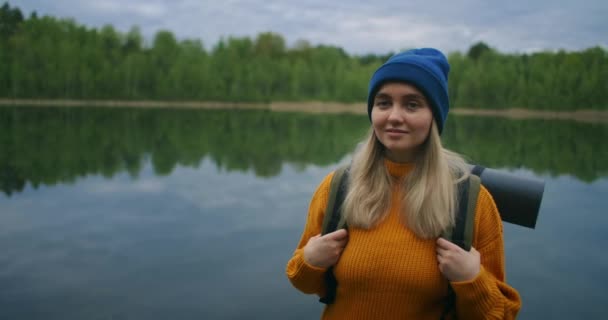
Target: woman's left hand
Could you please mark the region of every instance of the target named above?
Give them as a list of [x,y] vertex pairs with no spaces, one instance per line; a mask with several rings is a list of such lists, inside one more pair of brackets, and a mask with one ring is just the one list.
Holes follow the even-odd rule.
[[437,259],[439,264],[439,268],[442,274],[450,281],[455,282],[468,281],[473,279],[480,273],[480,254],[475,248],[471,247],[469,253],[457,245],[443,238],[439,238],[437,241]]

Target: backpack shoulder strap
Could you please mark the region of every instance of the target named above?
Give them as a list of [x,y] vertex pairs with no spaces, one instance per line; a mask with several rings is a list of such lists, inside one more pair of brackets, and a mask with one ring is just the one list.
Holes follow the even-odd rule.
[[458,197],[458,206],[455,219],[455,225],[452,230],[446,231],[443,235],[443,237],[464,249],[469,251],[471,247],[474,235],[474,224],[476,209],[476,205],[481,183],[480,178],[477,176],[472,174],[466,179],[459,183],[457,187]]
[[[444,233],[443,237],[467,251],[470,251],[472,245],[474,234],[474,223],[476,212],[476,205],[481,183],[480,177],[472,173],[469,177],[458,184],[458,208],[456,214],[456,219],[454,228]],[[454,307],[456,296],[451,285],[448,285],[448,295],[443,312],[440,319],[444,320]]]
[[464,242],[465,246],[465,250],[470,250],[473,241],[474,233],[474,224],[476,213],[476,209],[477,201],[479,194],[481,183],[481,179],[476,175],[471,175],[468,180],[469,180],[469,185],[468,200],[466,217],[465,221]]
[[465,181],[465,185],[459,199],[459,210],[453,234],[453,242],[457,244],[467,251],[471,248],[474,235],[474,223],[476,211],[476,207],[480,186],[480,180],[478,176],[474,175],[470,175],[468,179]]
[[[346,193],[348,176],[350,165],[345,165],[338,168],[334,173],[330,186],[329,196],[322,227],[322,234],[325,235],[341,228],[346,228],[346,224],[341,214],[341,206],[346,195]],[[337,281],[333,272],[333,267],[329,267],[324,274],[324,280],[326,287],[326,295],[318,300],[325,304],[332,304],[335,300],[337,288]]]
[[322,226],[322,235],[333,232],[340,227],[344,227],[344,223],[341,214],[341,206],[346,194],[346,184],[348,177],[349,165],[344,165],[335,170],[335,171],[331,181],[329,195]]

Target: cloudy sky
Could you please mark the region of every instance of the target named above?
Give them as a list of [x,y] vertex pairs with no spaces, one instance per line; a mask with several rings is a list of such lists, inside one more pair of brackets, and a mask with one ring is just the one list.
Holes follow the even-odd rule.
[[410,47],[433,46],[448,52],[465,51],[475,42],[483,41],[503,52],[524,52],[561,49],[578,50],[598,45],[608,48],[608,0],[602,0],[416,0],[332,0],[212,0],[11,0],[9,5],[19,7],[28,16],[34,9],[38,14],[74,19],[79,23],[93,28],[109,24],[124,33],[136,24],[148,40],[160,29],[169,30],[180,39],[201,39],[206,48],[210,48],[223,36],[254,37],[261,32],[271,31],[281,34],[289,47],[302,38],[314,44],[324,44],[342,47],[351,54],[384,53]]

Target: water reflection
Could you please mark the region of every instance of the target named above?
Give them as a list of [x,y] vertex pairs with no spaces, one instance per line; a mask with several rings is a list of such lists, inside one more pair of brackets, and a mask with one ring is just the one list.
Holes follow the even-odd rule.
[[259,176],[277,176],[283,163],[291,163],[301,167],[310,164],[329,164],[344,156],[362,136],[366,129],[366,119],[351,115],[324,117],[305,114],[274,113],[266,111],[236,110],[217,111],[199,110],[161,110],[71,108],[61,109],[37,108],[0,108],[0,140],[0,182],[2,190],[8,194],[22,190],[27,183],[35,186],[69,182],[88,174],[101,174],[108,177],[125,170],[133,176],[137,176],[144,161],[150,157],[156,175],[169,175],[177,165],[197,167],[203,158],[208,157],[220,168],[230,171],[237,170],[246,171],[251,169]]
[[[0,108],[0,179],[4,193],[0,199],[0,319],[317,319],[322,307],[314,297],[301,294],[291,287],[284,274],[285,264],[295,247],[306,218],[306,209],[314,188],[338,161],[348,161],[348,153],[370,125],[365,117],[345,115],[278,114],[260,111],[238,111],[86,109],[33,109]],[[559,121],[516,121],[452,116],[444,134],[448,146],[471,156],[476,162],[547,180],[546,189],[536,231],[505,224],[508,281],[522,294],[523,304],[520,319],[595,319],[605,317],[608,259],[600,253],[608,244],[605,231],[608,226],[608,186],[606,150],[606,126]]]
[[[280,176],[260,180],[251,172],[220,173],[211,161],[204,160],[197,169],[177,166],[169,176],[156,176],[150,162],[144,165],[137,180],[122,172],[109,179],[96,175],[81,179],[74,185],[60,185],[49,188],[43,186],[37,190],[27,187],[8,201],[0,201],[0,248],[3,253],[0,257],[0,319],[276,319],[293,318],[308,319],[317,315],[320,306],[294,291],[284,276],[284,265],[297,241],[298,234],[305,218],[303,214],[311,191],[326,173],[326,169],[309,167],[305,175],[291,167],[284,167]],[[295,316],[289,316],[295,306],[304,305]]]
[[[169,175],[177,165],[197,167],[203,158],[209,158],[221,169],[229,171],[242,171],[253,170],[258,176],[269,177],[278,175],[283,164],[288,163],[300,168],[311,164],[324,165],[335,163],[348,154],[369,128],[368,120],[363,116],[347,115],[316,115],[247,110],[209,110],[58,108],[0,108],[0,188],[6,194],[18,193],[28,184],[34,187],[74,182],[78,177],[94,174],[110,177],[124,170],[135,178],[139,173],[143,163],[150,158],[156,175]],[[447,146],[470,157],[474,162],[497,168],[528,168],[539,174],[561,175],[570,174],[589,183],[608,172],[608,145],[603,141],[608,135],[608,126],[600,124],[584,124],[565,121],[515,120],[468,117],[451,117],[444,136]]]

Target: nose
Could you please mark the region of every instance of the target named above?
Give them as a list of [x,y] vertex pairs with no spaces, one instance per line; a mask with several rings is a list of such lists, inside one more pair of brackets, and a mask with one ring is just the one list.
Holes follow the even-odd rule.
[[404,119],[403,116],[401,108],[394,106],[395,107],[391,108],[388,119],[389,122],[396,122],[398,123],[403,122]]

